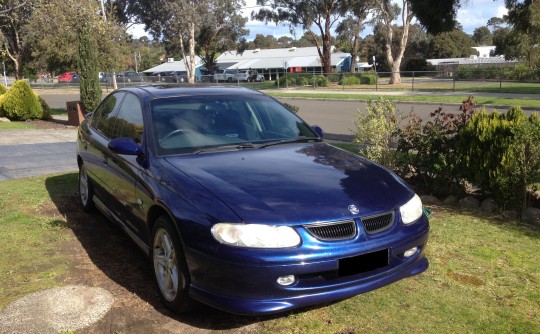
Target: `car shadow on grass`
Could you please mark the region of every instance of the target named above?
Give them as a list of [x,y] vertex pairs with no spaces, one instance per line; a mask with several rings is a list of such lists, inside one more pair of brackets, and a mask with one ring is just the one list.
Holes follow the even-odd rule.
[[[75,281],[70,283],[93,286],[99,286],[110,291],[123,308],[135,304],[148,304],[156,313],[136,307],[131,309],[117,310],[122,314],[124,324],[132,321],[131,325],[138,323],[143,319],[155,318],[154,323],[164,316],[173,319],[186,325],[202,329],[215,330],[229,330],[252,325],[257,323],[286,315],[282,314],[263,316],[240,316],[221,311],[196,302],[193,310],[187,313],[179,315],[171,312],[165,308],[160,299],[154,280],[150,263],[147,257],[123,231],[97,211],[93,213],[87,213],[82,210],[78,197],[77,173],[70,173],[51,177],[45,180],[46,188],[59,214],[63,216],[82,248],[74,245],[67,255],[66,262],[71,263],[69,276]],[[85,260],[86,256],[93,265],[86,265],[80,262]],[[141,300],[133,302],[133,298]]]

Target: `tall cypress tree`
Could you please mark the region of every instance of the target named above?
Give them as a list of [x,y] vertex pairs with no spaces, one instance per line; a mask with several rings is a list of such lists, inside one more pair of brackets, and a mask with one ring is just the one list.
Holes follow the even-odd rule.
[[102,97],[102,91],[99,83],[98,70],[98,62],[96,41],[93,38],[91,30],[91,24],[82,17],[78,30],[78,63],[80,78],[80,96],[83,109],[85,113],[92,112],[98,105],[101,101]]

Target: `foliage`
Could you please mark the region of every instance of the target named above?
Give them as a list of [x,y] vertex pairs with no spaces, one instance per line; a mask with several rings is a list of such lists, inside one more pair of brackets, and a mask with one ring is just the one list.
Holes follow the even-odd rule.
[[318,87],[328,87],[329,83],[329,81],[325,76],[321,75],[317,76],[314,76],[312,80],[313,82],[313,86]]
[[[411,9],[411,4],[409,0],[401,0],[402,5],[401,9],[394,2],[387,0],[383,1],[380,1],[377,10],[377,19],[381,24],[384,37],[384,48],[386,60],[390,68],[391,73],[390,75],[389,84],[401,84],[401,79],[400,72],[401,66],[408,40],[410,26],[414,15]],[[398,39],[394,34],[394,20],[399,17],[401,17],[402,24],[401,35]]]
[[360,84],[360,80],[358,77],[354,76],[345,76],[341,81],[340,83],[343,85],[347,86],[348,85],[358,85]]
[[252,13],[252,18],[256,20],[280,24],[284,23],[289,25],[291,31],[300,26],[302,30],[308,32],[315,40],[316,34],[312,31],[312,27],[318,27],[318,35],[322,37],[322,43],[317,43],[317,47],[321,55],[321,63],[324,73],[331,73],[331,43],[332,27],[337,20],[335,18],[340,14],[346,12],[348,7],[348,2],[343,0],[328,1],[320,0],[312,1],[304,0],[300,1],[294,0],[257,0],[257,5],[262,7],[256,12]]
[[489,114],[484,110],[473,117],[470,122],[463,130],[460,140],[461,159],[463,163],[463,174],[472,182],[480,186],[483,191],[494,198],[502,209],[525,209],[526,205],[525,199],[527,186],[530,181],[539,175],[540,159],[540,123],[536,114],[528,118],[520,107],[513,107],[505,114],[494,112]]
[[428,192],[435,195],[446,195],[460,190],[460,181],[457,177],[460,166],[459,154],[457,147],[460,132],[465,126],[475,112],[476,103],[471,95],[462,105],[460,114],[446,113],[440,107],[431,114],[432,119],[423,124],[422,119],[412,112],[409,116],[407,125],[397,130],[399,159],[399,168],[404,175],[413,176],[420,180],[424,189]]
[[525,81],[526,80],[540,80],[540,70],[531,70],[526,66],[522,64],[519,64],[515,66],[507,66],[503,67],[497,66],[492,66],[488,67],[484,66],[481,67],[477,66],[467,66],[459,65],[454,75],[457,80],[479,79],[497,79]]
[[7,88],[2,84],[0,84],[0,95],[5,94],[7,92]]
[[481,27],[479,27],[474,30],[472,37],[474,43],[478,46],[483,46],[492,45],[492,34],[490,30],[485,26]]
[[23,31],[28,23],[34,9],[34,4],[38,0],[27,0],[23,1],[19,0],[2,0],[0,3],[0,37],[1,35],[0,42],[2,50],[4,50],[8,56],[9,61],[13,63],[15,71],[15,75],[16,79],[22,79],[25,51],[24,41],[22,37]]
[[437,1],[427,0],[410,0],[412,10],[416,17],[429,33],[434,34],[450,31],[454,28],[457,22],[456,19],[457,12],[460,7],[460,2],[464,0]]
[[454,30],[436,35],[430,39],[428,57],[431,58],[449,58],[468,57],[471,55],[476,54],[476,50],[472,49],[473,45],[473,41],[471,37],[463,31],[459,29],[454,29]]
[[10,120],[15,120],[40,119],[43,115],[43,110],[38,99],[27,82],[23,80],[17,80],[8,91],[5,95],[2,105],[5,114]]
[[393,139],[398,128],[398,120],[399,114],[396,110],[394,103],[382,98],[379,100],[368,100],[366,103],[366,112],[359,110],[356,115],[354,123],[356,128],[354,134],[355,136],[354,143],[362,145],[366,145],[361,150],[361,154],[374,161],[390,168],[394,167],[395,163],[395,150],[392,149]]
[[[505,4],[508,10],[506,18],[511,27],[510,31],[506,37],[506,42],[514,47],[514,52],[511,54],[504,56],[517,58],[526,63],[529,68],[534,69],[540,68],[540,51],[538,47],[540,43],[540,2],[529,0],[524,1],[512,0],[505,0]],[[513,51],[507,47],[506,50]]]
[[52,120],[52,115],[51,110],[49,106],[43,97],[36,95],[42,108],[43,112],[41,119],[44,120]]
[[1,94],[0,97],[0,117],[6,117],[6,113],[3,107],[4,100],[5,98],[5,94]]
[[435,67],[431,65],[427,62],[426,58],[420,57],[414,57],[406,60],[403,67],[403,71],[409,72],[416,71],[433,71]]
[[93,37],[92,30],[92,24],[86,21],[86,17],[80,17],[79,20],[78,36],[77,40],[78,44],[78,65],[80,77],[80,95],[83,112],[90,112],[94,110],[102,100],[102,93],[99,81],[98,72],[98,63],[96,42]]

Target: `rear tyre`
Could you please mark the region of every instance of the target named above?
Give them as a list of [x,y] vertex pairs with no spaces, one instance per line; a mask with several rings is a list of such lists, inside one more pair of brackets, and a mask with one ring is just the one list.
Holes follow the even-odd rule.
[[94,211],[95,206],[93,200],[94,193],[92,184],[89,177],[88,178],[87,170],[84,164],[81,164],[79,171],[79,196],[80,202],[82,207],[85,212],[90,212]]
[[160,294],[162,300],[166,306],[174,312],[181,313],[190,309],[191,301],[188,292],[190,281],[189,274],[181,242],[170,220],[166,216],[162,216],[157,219],[153,229],[152,238],[151,259],[156,281]]

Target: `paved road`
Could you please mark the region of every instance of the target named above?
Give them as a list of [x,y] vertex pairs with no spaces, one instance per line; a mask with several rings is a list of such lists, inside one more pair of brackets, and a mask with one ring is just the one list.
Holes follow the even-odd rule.
[[76,129],[64,129],[60,130],[0,130],[0,181],[19,178],[48,174],[68,172],[77,170],[75,140],[76,142]]

